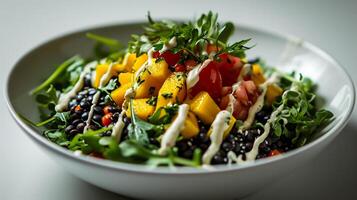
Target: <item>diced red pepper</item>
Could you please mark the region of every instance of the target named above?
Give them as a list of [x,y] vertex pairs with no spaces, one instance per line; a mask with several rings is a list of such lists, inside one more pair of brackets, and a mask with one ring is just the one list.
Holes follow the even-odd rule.
[[105,126],[107,126],[111,124],[112,120],[111,117],[112,119],[112,113],[108,113],[104,115],[101,120],[102,121],[102,125]]

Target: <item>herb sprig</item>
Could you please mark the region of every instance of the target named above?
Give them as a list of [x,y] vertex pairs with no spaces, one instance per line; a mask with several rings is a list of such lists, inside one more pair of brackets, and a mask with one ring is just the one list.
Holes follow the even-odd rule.
[[324,109],[318,110],[316,108],[315,101],[315,95],[313,92],[314,85],[310,79],[300,76],[299,80],[296,80],[292,77],[285,75],[285,86],[290,79],[290,89],[285,92],[282,96],[280,101],[275,102],[274,107],[283,106],[283,110],[278,114],[272,125],[274,131],[274,135],[278,137],[283,136],[290,139],[292,143],[298,146],[302,146],[311,138],[318,128],[321,128],[330,122],[333,118],[333,114],[329,111]]
[[144,33],[141,35],[132,35],[132,39],[129,43],[128,51],[139,55],[148,51],[152,47],[157,51],[161,50],[166,43],[175,36],[177,43],[176,47],[170,50],[175,53],[183,50],[189,54],[199,62],[202,62],[209,57],[205,54],[207,45],[215,45],[217,49],[221,49],[212,57],[218,59],[218,54],[225,53],[229,53],[236,56],[245,57],[245,51],[251,48],[246,45],[250,39],[243,40],[232,44],[228,44],[228,40],[234,31],[234,23],[228,22],[221,26],[217,21],[218,15],[210,11],[206,14],[201,15],[195,22],[180,23],[169,21],[154,21],[148,12],[148,18],[149,24],[144,27]]

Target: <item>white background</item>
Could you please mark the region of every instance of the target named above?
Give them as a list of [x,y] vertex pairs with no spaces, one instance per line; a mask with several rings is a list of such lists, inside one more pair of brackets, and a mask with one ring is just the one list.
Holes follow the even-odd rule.
[[[101,24],[118,23],[136,19],[145,20],[145,15],[149,9],[153,17],[168,18],[182,17],[191,18],[209,10],[218,11],[221,20],[228,20],[285,33],[296,35],[315,44],[333,55],[348,71],[356,83],[357,79],[356,59],[357,55],[357,1],[329,1],[325,0],[303,1],[250,1],[187,1],[183,0],[171,1],[140,1],[136,0],[118,1],[44,1],[26,0],[22,1],[0,0],[0,73],[1,91],[4,87],[6,76],[9,70],[19,58],[33,47],[49,39],[63,34],[72,31]],[[42,152],[23,134],[10,117],[5,104],[4,98],[0,98],[0,199],[35,199],[39,200],[56,199],[124,199],[117,195],[103,190],[86,183],[72,176],[61,168]],[[341,198],[356,199],[357,173],[357,115],[355,111],[351,121],[336,140],[318,157],[307,165],[298,169],[280,180],[267,185],[264,189],[246,199],[323,199]]]

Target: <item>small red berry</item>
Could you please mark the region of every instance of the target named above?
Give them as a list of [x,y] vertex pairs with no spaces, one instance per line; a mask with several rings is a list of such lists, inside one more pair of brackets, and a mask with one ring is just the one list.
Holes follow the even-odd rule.
[[282,153],[278,150],[274,149],[275,150],[271,150],[268,154],[269,157],[274,156],[281,154]]
[[102,125],[105,126],[107,126],[111,124],[112,120],[111,117],[112,119],[112,113],[108,113],[104,115],[101,120],[102,121]]

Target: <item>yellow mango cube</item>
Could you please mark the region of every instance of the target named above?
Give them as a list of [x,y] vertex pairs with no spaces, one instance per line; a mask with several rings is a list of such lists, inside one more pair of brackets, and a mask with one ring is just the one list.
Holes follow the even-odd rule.
[[184,124],[184,129],[181,131],[181,135],[185,138],[191,138],[195,136],[199,133],[199,128],[196,116],[191,112],[189,112]]
[[121,106],[124,101],[125,94],[126,90],[127,90],[133,85],[130,83],[126,83],[128,84],[124,84],[119,87],[113,91],[111,92],[111,96],[112,98],[118,106]]
[[132,71],[132,67],[134,64],[136,60],[136,54],[132,53],[127,53],[124,57],[122,63],[119,63],[115,64],[113,68],[116,70],[114,71],[121,72],[130,72]]
[[169,76],[171,72],[168,68],[168,64],[163,60],[160,61],[156,63],[156,59],[152,59],[152,65],[147,68],[146,70],[142,71],[138,78],[135,81],[138,86],[136,91],[136,95],[135,98],[148,98],[154,95],[156,96],[158,94],[159,90],[168,76]]
[[206,124],[211,124],[214,120],[220,109],[214,101],[207,92],[203,91],[199,93],[192,99],[192,100],[190,104],[190,108],[193,113],[201,120]]
[[277,97],[282,95],[283,91],[283,89],[279,87],[279,86],[275,84],[272,84],[267,87],[266,98],[266,102],[267,100],[268,105],[270,105],[274,102]]
[[186,94],[186,78],[183,73],[175,73],[170,76],[170,77],[166,79],[161,88],[159,91],[157,103],[156,110],[167,105],[176,103],[180,104],[185,100]]
[[120,73],[118,76],[118,80],[121,86],[122,85],[129,83],[132,83],[134,78],[134,73],[126,72],[122,72],[124,73]]
[[143,64],[147,61],[148,57],[146,53],[143,54],[138,57],[133,65],[132,70],[134,71],[138,71]]
[[[138,116],[140,119],[147,120],[149,116],[150,116],[154,113],[155,107],[147,103],[147,102],[149,99],[150,98],[145,98],[143,99],[136,99],[132,100],[132,103],[134,107],[134,111],[137,117]],[[131,117],[131,104],[129,104],[129,108],[127,109],[126,113],[128,117]]]
[[95,77],[94,83],[94,87],[97,88],[99,87],[100,81],[102,77],[107,71],[109,67],[109,64],[107,63],[103,63],[105,64],[99,64],[96,66]]
[[252,73],[251,78],[255,85],[259,85],[265,82],[266,80],[263,74],[263,70],[261,68],[259,64],[253,64],[252,67]]

